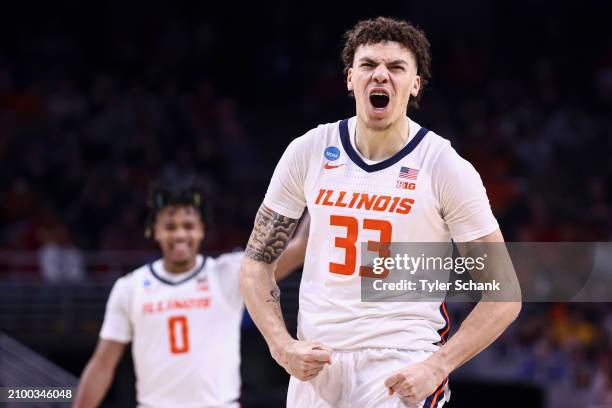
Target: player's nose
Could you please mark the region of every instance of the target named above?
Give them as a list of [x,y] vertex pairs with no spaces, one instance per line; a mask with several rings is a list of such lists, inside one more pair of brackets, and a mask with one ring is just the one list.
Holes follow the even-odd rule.
[[388,71],[385,65],[383,64],[379,64],[374,71],[372,76],[373,80],[377,82],[382,83],[386,82],[388,79]]
[[187,237],[187,233],[185,229],[179,228],[174,231],[173,238],[175,240],[183,240]]

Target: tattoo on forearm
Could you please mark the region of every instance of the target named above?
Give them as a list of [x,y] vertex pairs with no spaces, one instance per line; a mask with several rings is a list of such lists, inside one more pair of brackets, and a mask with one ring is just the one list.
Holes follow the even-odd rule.
[[276,285],[270,292],[270,297],[265,301],[268,303],[275,303],[280,304],[280,293],[281,295],[280,289]]
[[265,302],[270,304],[272,308],[272,312],[281,320],[283,320],[283,317],[281,309],[280,300],[280,295],[281,293],[279,288],[275,285],[273,289],[270,291],[269,296],[266,300],[267,301]]
[[256,217],[254,228],[250,237],[245,254],[251,259],[269,264],[277,260],[283,252],[297,225],[298,220],[283,216],[273,211],[262,205],[259,210]]

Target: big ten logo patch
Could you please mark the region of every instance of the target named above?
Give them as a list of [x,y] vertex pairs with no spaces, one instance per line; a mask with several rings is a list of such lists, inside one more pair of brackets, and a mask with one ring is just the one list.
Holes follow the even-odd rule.
[[415,190],[416,186],[416,183],[412,182],[405,181],[401,180],[397,180],[396,184],[396,188],[404,189],[409,190]]

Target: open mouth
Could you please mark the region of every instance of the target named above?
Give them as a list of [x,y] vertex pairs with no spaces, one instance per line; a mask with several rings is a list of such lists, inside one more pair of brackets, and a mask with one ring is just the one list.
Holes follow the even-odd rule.
[[390,98],[387,92],[378,90],[374,90],[369,94],[369,98],[370,102],[375,109],[382,109],[386,108],[389,103]]
[[189,252],[189,245],[186,243],[174,243],[172,246],[172,250],[175,252]]

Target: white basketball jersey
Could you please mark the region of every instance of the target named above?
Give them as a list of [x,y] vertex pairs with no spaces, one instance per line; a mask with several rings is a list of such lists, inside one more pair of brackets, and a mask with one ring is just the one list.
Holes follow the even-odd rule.
[[161,260],[142,267],[118,280],[113,288],[108,304],[104,323],[100,334],[100,338],[124,342],[132,341],[132,350],[137,382],[137,400],[141,407],[235,407],[240,393],[240,328],[243,306],[238,287],[238,273],[243,252],[220,256],[216,259],[199,257],[195,269],[180,275],[179,279],[169,279],[171,274],[163,270],[163,264]]
[[480,177],[469,163],[458,156],[448,141],[410,120],[410,133],[406,145],[392,157],[376,163],[364,159],[354,146],[356,117],[336,123],[321,125],[291,143],[277,166],[264,202],[267,207],[287,217],[299,218],[307,205],[311,219],[310,232],[300,292],[300,306],[298,318],[298,338],[309,340],[317,340],[337,350],[352,350],[364,348],[389,348],[436,351],[438,344],[448,332],[449,325],[445,307],[438,302],[361,302],[361,242],[433,242],[468,241],[479,238],[496,230],[498,226],[492,214]]

